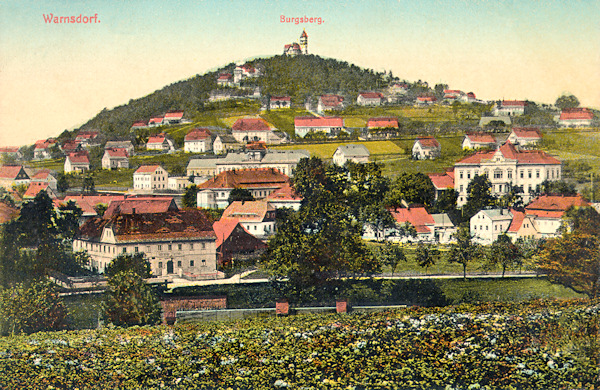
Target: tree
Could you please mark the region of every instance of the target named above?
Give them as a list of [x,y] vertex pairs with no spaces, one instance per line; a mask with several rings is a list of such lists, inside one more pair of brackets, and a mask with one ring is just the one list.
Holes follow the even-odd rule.
[[496,240],[490,246],[486,254],[486,258],[488,266],[495,266],[500,265],[502,268],[502,277],[504,277],[506,270],[520,264],[520,260],[521,258],[517,247],[512,242],[510,238],[505,234],[500,234]]
[[467,202],[463,207],[463,221],[469,221],[471,217],[484,208],[496,205],[496,198],[491,193],[491,183],[486,175],[475,175],[467,187]]
[[250,190],[243,188],[234,188],[230,193],[229,197],[228,198],[228,203],[230,204],[235,201],[254,201],[255,199],[252,194]]
[[144,253],[139,252],[134,254],[120,254],[107,265],[104,272],[107,277],[112,277],[121,272],[131,271],[143,278],[147,278],[151,277],[151,266]]
[[575,207],[571,206],[564,214],[561,229],[563,232],[574,231],[592,235],[600,236],[600,214],[592,207]]
[[425,244],[419,241],[417,248],[416,247],[415,259],[418,265],[425,268],[427,273],[429,267],[435,264],[440,255],[439,250],[434,246],[430,244]]
[[575,188],[574,184],[568,183],[562,180],[555,181],[551,181],[546,179],[541,183],[540,188],[540,194],[549,195],[558,195],[573,196],[577,195],[577,191]]
[[352,214],[358,219],[360,214],[367,206],[382,206],[382,202],[388,192],[390,183],[389,179],[383,176],[383,164],[373,162],[365,164],[360,164],[350,161],[344,166],[348,173],[347,178],[347,187],[345,194]]
[[193,184],[187,187],[183,196],[182,203],[184,208],[196,208],[197,206],[197,194],[199,190],[197,186]]
[[27,285],[20,283],[11,288],[4,289],[0,289],[0,334],[5,335],[12,335],[20,333],[31,333],[40,331],[57,330],[64,328],[66,324],[66,316],[67,312],[61,300],[54,284],[46,279],[42,279],[33,282]]
[[385,229],[390,229],[394,227],[396,223],[395,220],[389,211],[381,205],[367,205],[360,210],[358,221],[365,225],[370,225],[373,229],[378,240],[379,238],[379,232],[385,232]]
[[446,84],[436,84],[434,87],[435,95],[439,101],[440,100],[444,97],[444,90],[446,90],[448,89],[448,85]]
[[93,179],[91,176],[87,176],[83,178],[82,188],[82,192],[84,193],[91,194],[95,193],[95,184]]
[[69,188],[70,186],[67,178],[65,174],[62,173],[58,175],[57,182],[57,190],[60,192],[66,192]]
[[511,187],[508,193],[500,197],[497,203],[500,207],[505,208],[509,208],[522,209],[524,206],[523,197],[522,199],[523,190],[523,186],[511,186]]
[[406,263],[407,259],[403,251],[401,246],[392,243],[387,240],[383,247],[379,248],[379,256],[382,263],[390,267],[392,272],[393,277],[394,272],[398,265],[402,261]]
[[386,205],[394,207],[400,206],[403,200],[410,204],[413,203],[422,204],[427,207],[432,206],[435,198],[435,188],[429,177],[422,173],[411,174],[407,173],[401,173],[393,182],[385,200]]
[[571,94],[563,94],[556,100],[555,105],[558,108],[562,110],[571,108],[575,108],[579,106],[580,104],[578,98]]
[[67,240],[69,244],[73,242],[72,241],[79,228],[79,222],[81,217],[83,213],[82,209],[78,207],[74,201],[70,200],[66,204],[62,204],[59,206],[59,210],[56,221],[57,227],[62,237]]
[[469,227],[468,225],[459,227],[458,231],[454,236],[455,242],[451,243],[449,249],[447,258],[448,262],[461,264],[463,268],[463,276],[466,280],[466,271],[468,264],[478,258],[481,254],[481,249],[479,245],[472,242]]
[[132,270],[125,270],[117,273],[109,278],[105,299],[102,303],[102,313],[105,320],[118,326],[124,326],[154,324],[160,322],[161,307],[154,291],[146,284],[141,276]]

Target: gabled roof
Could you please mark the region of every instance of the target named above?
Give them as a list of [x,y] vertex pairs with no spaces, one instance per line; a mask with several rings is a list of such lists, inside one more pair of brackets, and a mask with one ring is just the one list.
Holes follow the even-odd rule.
[[69,153],[68,157],[67,158],[71,163],[72,164],[88,164],[90,163],[88,153],[84,151],[85,152],[77,152]]
[[117,158],[126,159],[128,158],[128,154],[126,149],[124,148],[107,148],[106,150],[105,148],[105,153],[111,158]]
[[495,138],[490,133],[478,132],[476,133],[469,133],[465,134],[465,138],[467,138],[470,142],[474,143],[478,143],[495,144],[496,142]]
[[326,95],[321,95],[320,98],[322,105],[326,106],[327,107],[336,107],[342,104],[344,100],[344,97],[339,95],[329,94],[324,94]]
[[0,179],[10,179],[14,180],[21,172],[25,173],[23,166],[19,165],[11,166],[5,165],[7,166],[0,166]]
[[110,195],[103,194],[99,195],[69,195],[64,197],[64,199],[55,199],[54,201],[55,207],[59,207],[62,204],[67,204],[70,200],[76,203],[78,207],[82,209],[84,217],[96,216],[97,214],[94,208],[98,205],[101,204],[109,205],[112,201],[117,200],[121,200],[125,199],[125,195]]
[[39,182],[31,182],[23,196],[24,199],[31,199],[35,198],[38,193],[43,190],[47,192],[52,198],[54,195],[53,191],[49,188],[49,183],[45,182],[41,182],[37,181]]
[[68,152],[73,151],[79,148],[81,144],[80,143],[79,141],[75,140],[68,140],[70,141],[65,141],[62,146],[63,153],[64,152]]
[[512,100],[504,100],[501,102],[501,106],[504,107],[523,107],[527,106],[527,102],[526,101]]
[[228,188],[226,189],[241,188],[270,187],[281,187],[289,182],[289,177],[272,168],[261,168],[259,169],[251,169],[224,171],[202,184],[198,185],[199,189],[211,189]]
[[270,126],[264,119],[260,118],[240,118],[233,124],[232,129],[234,131],[267,131],[271,130]]
[[159,165],[142,165],[133,173],[136,174],[150,174],[156,172],[157,168],[158,169],[162,167]]
[[367,127],[370,128],[399,128],[398,119],[394,117],[375,117],[373,118],[369,118],[367,122]]
[[211,133],[209,129],[205,128],[196,128],[192,130],[185,136],[185,141],[195,141],[204,140],[211,137]]
[[454,180],[451,176],[446,173],[430,173],[428,175],[432,182],[436,190],[443,190],[447,189],[454,188]]
[[521,228],[523,221],[525,217],[525,214],[526,213],[512,209],[510,211],[513,216],[513,218],[509,227],[507,231],[512,233],[512,232],[516,233]]
[[513,127],[512,131],[518,138],[531,139],[541,139],[542,137],[541,131],[537,128],[523,127]]
[[162,123],[164,118],[163,116],[159,116],[155,117],[152,117],[148,122],[149,124],[156,123]]
[[541,195],[536,198],[525,207],[526,211],[526,214],[532,214],[541,215],[540,212],[563,212],[573,206],[578,207],[588,207],[591,205],[579,195],[573,196],[551,195]]
[[423,149],[429,149],[440,148],[440,145],[438,141],[433,137],[418,137],[415,142],[420,144]]
[[425,225],[434,225],[435,222],[433,218],[427,211],[424,207],[410,207],[408,208],[398,208],[390,210],[390,212],[393,217],[398,224],[403,224],[408,222],[415,227],[417,233],[429,233],[431,232],[430,228]]
[[75,139],[78,140],[90,140],[98,137],[99,133],[100,132],[94,131],[82,131],[77,134]]
[[345,155],[343,156],[347,158],[358,157],[369,157],[370,153],[368,149],[362,144],[348,144],[346,145],[342,145],[337,148],[336,152],[339,151]]
[[182,119],[184,114],[184,111],[169,111],[171,112],[167,112],[164,116],[164,119]]
[[586,108],[574,108],[562,110],[560,117],[560,120],[591,120],[594,116],[593,112]]
[[360,96],[363,98],[368,99],[380,99],[384,98],[383,94],[379,92],[360,92],[359,95]]
[[122,200],[113,200],[109,205],[103,217],[104,218],[110,218],[118,214],[137,214],[160,213],[165,213],[169,211],[178,211],[179,209],[172,197],[141,197],[137,198],[130,198]]
[[[220,253],[227,252],[246,251],[266,248],[266,244],[261,241],[249,233],[240,222],[238,218],[225,217],[213,223],[213,229],[216,235],[216,248],[222,252]],[[229,240],[225,246],[225,248],[220,248],[222,244]]]
[[0,147],[0,153],[16,153],[19,151],[19,147],[12,147],[8,146],[10,147]]
[[160,133],[149,137],[147,144],[161,144],[165,142],[166,138],[166,134],[164,133]]
[[237,143],[239,142],[230,134],[218,134],[217,133],[216,138],[219,138],[222,143],[238,144]]
[[52,177],[52,175],[50,171],[45,169],[43,170],[41,170],[35,173],[31,178],[32,181],[43,181],[48,180],[49,177]]
[[296,127],[344,127],[344,119],[341,117],[324,117],[304,116],[299,117],[295,117],[294,121]]
[[503,209],[484,209],[479,211],[476,215],[480,213],[481,213],[485,215],[492,220],[500,220],[511,219],[512,221],[512,215],[509,210]]
[[485,161],[490,161],[498,151],[506,158],[516,160],[521,164],[562,164],[559,160],[542,151],[533,150],[521,151],[517,151],[512,143],[507,142],[498,149],[493,151],[480,151],[472,155],[466,157],[457,162],[456,164],[479,164]]
[[287,183],[269,195],[266,199],[270,201],[299,201],[303,199],[294,189],[289,183]]
[[194,209],[179,211],[170,211],[165,213],[127,214],[117,214],[109,218],[102,218],[96,217],[89,220],[80,228],[79,237],[91,240],[99,240],[105,227],[112,228],[116,242],[145,242],[171,240],[175,242],[201,238],[216,238],[211,222],[202,211]]
[[131,127],[145,127],[149,124],[148,123],[147,121],[135,121]]
[[233,202],[227,207],[223,213],[223,217],[237,218],[242,222],[260,222],[265,220],[269,211],[275,211],[276,209],[265,200],[261,200],[257,201],[237,201]]

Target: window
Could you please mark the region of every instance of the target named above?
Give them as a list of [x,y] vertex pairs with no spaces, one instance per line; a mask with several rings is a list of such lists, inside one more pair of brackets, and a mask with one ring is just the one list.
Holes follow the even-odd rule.
[[202,266],[206,266],[206,260],[203,259],[202,262]]
[[471,177],[471,171],[469,171],[471,170],[467,171],[467,179],[470,179]]
[[135,246],[137,247],[134,247],[134,252],[137,253],[139,252],[139,247]]
[[202,243],[202,249],[205,249],[205,243]]
[[181,268],[182,266],[182,261],[178,261],[177,263],[177,267]]
[[502,179],[502,171],[500,170],[495,170],[494,173],[494,179]]
[[146,246],[146,250],[148,253],[151,252],[151,246]]
[[463,171],[459,171],[459,175],[460,179],[463,179]]
[[172,249],[172,244],[168,244],[168,250],[171,251]]
[[540,170],[538,170],[540,169],[536,170],[536,178],[540,178]]
[[162,262],[158,262],[158,268],[161,269],[163,268],[163,263]]
[[182,248],[182,244],[178,244],[178,250],[180,250],[181,252]]
[[489,225],[486,225],[486,231],[489,230]]
[[528,170],[528,178],[532,178],[532,170]]
[[459,189],[459,193],[460,191],[462,194],[464,187],[463,185],[460,185]]
[[508,170],[507,173],[507,177],[508,179],[512,179],[512,170]]
[[194,260],[190,260],[190,267],[194,267]]
[[162,251],[162,245],[158,245],[158,251]]
[[122,253],[127,253],[127,249],[125,246],[122,250]]

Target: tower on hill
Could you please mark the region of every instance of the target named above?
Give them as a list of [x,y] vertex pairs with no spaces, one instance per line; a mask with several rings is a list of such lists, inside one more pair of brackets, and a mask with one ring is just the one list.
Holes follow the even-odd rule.
[[304,29],[303,28],[303,32],[300,37],[300,45],[302,52],[304,55],[308,54],[307,48],[308,46],[308,37]]
[[300,37],[300,44],[293,42],[292,44],[288,44],[284,46],[284,55],[292,56],[301,55],[305,55],[309,53],[307,49],[308,45],[308,37],[304,29]]

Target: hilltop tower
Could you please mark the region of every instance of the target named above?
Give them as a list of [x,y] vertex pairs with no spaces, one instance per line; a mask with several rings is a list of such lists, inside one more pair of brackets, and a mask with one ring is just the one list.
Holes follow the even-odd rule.
[[304,55],[308,54],[307,48],[308,46],[308,37],[304,29],[303,28],[303,32],[300,37],[300,44],[301,50]]

